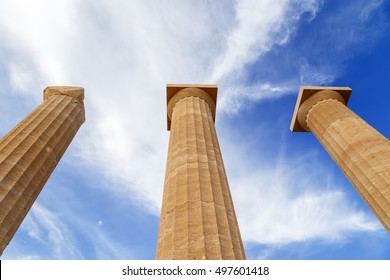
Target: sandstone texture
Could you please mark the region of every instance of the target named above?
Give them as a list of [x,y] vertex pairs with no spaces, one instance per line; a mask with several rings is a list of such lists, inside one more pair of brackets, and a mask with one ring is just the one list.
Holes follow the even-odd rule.
[[85,120],[85,114],[83,101],[84,93],[83,87],[47,87],[44,92],[44,102],[40,105],[12,130],[0,140],[0,255],[12,238],[36,199],[51,174],[78,130]]
[[292,131],[311,131],[331,156],[386,229],[390,234],[390,141],[369,125],[346,106],[351,90],[347,88],[321,87],[301,87],[291,127]]
[[170,137],[160,224],[156,259],[180,259],[184,260],[199,259],[245,259],[245,254],[236,217],[214,124],[217,87],[213,85],[167,85],[168,126]]

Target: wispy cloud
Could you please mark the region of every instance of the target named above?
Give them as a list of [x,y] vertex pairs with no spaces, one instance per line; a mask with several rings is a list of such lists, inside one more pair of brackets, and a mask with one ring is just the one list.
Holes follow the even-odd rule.
[[[212,78],[220,84],[224,94],[220,96],[220,110],[230,113],[234,113],[264,99],[281,96],[274,93],[274,88],[283,88],[284,94],[295,92],[299,85],[330,85],[345,72],[346,61],[355,55],[368,51],[375,44],[376,40],[385,34],[389,27],[382,0],[368,1],[353,1],[334,4],[323,1],[310,0],[301,2],[285,1],[240,1],[236,6],[235,23],[227,36],[224,46],[224,50],[217,57]],[[323,9],[330,10],[325,17],[320,14]],[[265,90],[264,85],[270,85],[269,90]],[[305,33],[300,30],[304,25]]]
[[[307,175],[308,165],[301,169],[293,171],[289,168],[277,166],[269,170],[258,171],[253,174],[246,174],[245,178],[235,178],[231,183],[238,186],[234,193],[236,204],[240,209],[239,221],[245,240],[263,244],[286,244],[292,242],[301,242],[316,239],[321,239],[332,243],[344,241],[345,237],[354,232],[359,231],[375,232],[382,228],[373,216],[368,216],[364,211],[357,208],[349,201],[345,193],[336,189],[337,185],[329,186],[325,183],[319,183],[313,175]],[[302,178],[302,174],[306,174],[306,178]]]
[[[44,207],[40,203],[36,203],[31,210],[31,214],[24,224],[21,230],[25,230],[30,238],[42,244],[46,248],[50,248],[52,252],[47,252],[46,254],[57,259],[78,259],[82,257],[76,246],[76,243],[72,234],[72,230],[69,229],[68,225],[63,222],[59,213],[53,212]],[[44,254],[39,258],[45,258]]]
[[[272,127],[268,124],[258,129],[244,132],[240,135],[235,135],[232,127],[225,127],[226,134],[222,144],[224,148],[224,159],[230,172],[229,181],[244,241],[260,244],[284,245],[295,242],[305,242],[311,240],[321,240],[331,243],[342,243],[356,232],[375,232],[383,230],[373,214],[367,214],[365,209],[350,200],[346,190],[353,188],[344,181],[339,180],[332,168],[320,160],[317,151],[308,148],[298,157],[292,157],[288,150],[296,148],[288,143],[282,129],[278,123],[274,123]],[[280,140],[276,144],[271,142],[276,138]],[[265,139],[265,134],[274,136]],[[246,146],[236,145],[245,142]]]
[[300,1],[300,4],[285,0],[273,1],[260,1],[247,0],[236,2],[236,10],[235,15],[236,25],[227,36],[225,51],[221,53],[214,68],[213,76],[212,80],[220,80],[232,72],[241,70],[246,64],[258,59],[275,45],[283,45],[287,43],[295,28],[295,24],[303,13],[309,13],[314,17],[322,1],[312,0]]
[[[122,244],[113,238],[110,228],[106,228],[102,220],[95,221],[92,217],[87,208],[83,206],[84,202],[75,194],[66,190],[70,186],[54,186],[50,184],[49,188],[46,192],[46,199],[40,200],[36,202],[23,223],[20,229],[20,235],[12,243],[11,250],[8,254],[17,258],[47,259],[132,259],[136,256],[131,250],[131,244]],[[27,241],[31,244],[27,247],[34,246],[40,247],[34,256],[28,256],[28,252],[22,244]],[[26,234],[23,241],[20,237]]]
[[252,85],[231,85],[226,88],[222,89],[223,93],[222,97],[218,104],[219,106],[220,113],[235,114],[248,107],[255,104],[261,100],[266,99],[275,99],[291,93],[292,85],[290,84],[286,84],[274,85],[268,82],[259,83]]
[[368,52],[375,42],[385,34],[389,27],[388,21],[388,17],[385,13],[384,0],[379,0],[367,1],[359,0],[346,3],[338,3],[333,6],[329,4],[331,11],[327,17],[320,17],[304,36],[301,37],[300,45],[297,52],[293,54],[300,59],[300,80],[302,84],[311,85],[317,84],[322,85],[330,84],[337,78],[342,75],[345,70],[345,62],[352,57],[360,53]]
[[[236,12],[235,14],[236,24],[228,34],[224,51],[218,57],[215,64],[212,79],[224,85],[226,90],[221,98],[222,110],[229,112],[235,112],[245,104],[268,98],[279,97],[281,92],[287,93],[291,91],[291,81],[279,79],[277,84],[271,84],[267,81],[261,81],[253,82],[247,77],[251,75],[244,67],[259,60],[276,46],[285,46],[294,34],[299,20],[303,14],[309,14],[313,19],[324,1],[314,0],[300,1],[299,3],[288,1],[247,1],[238,1],[236,4]],[[275,67],[275,65],[266,65],[266,67]],[[290,88],[285,88],[286,84],[289,84]],[[248,88],[247,83],[253,84]]]
[[306,58],[302,58],[300,62],[299,72],[300,80],[300,84],[305,85],[328,85],[332,84],[335,79],[340,75],[341,70],[335,65],[310,65]]
[[[311,41],[297,47],[289,45],[298,33],[302,18],[314,23],[324,4],[322,0],[288,1],[284,0],[248,1],[115,1],[43,0],[35,1],[21,0],[0,2],[0,55],[3,60],[1,67],[7,75],[8,86],[25,100],[37,102],[42,101],[42,89],[49,84],[67,84],[85,86],[87,121],[80,130],[72,148],[73,156],[78,160],[77,168],[83,168],[100,179],[107,193],[114,193],[154,215],[159,215],[169,134],[166,130],[165,83],[218,83],[220,92],[218,110],[227,114],[234,114],[264,99],[278,98],[292,92],[301,83],[330,83],[341,73],[339,61],[329,59],[336,54],[345,53],[349,46],[360,44],[360,31],[375,30],[372,20],[384,1],[356,1],[345,9],[359,14],[349,30],[348,14],[342,11],[335,14],[333,19],[326,23],[330,42],[342,48],[333,52],[326,52],[321,33]],[[295,162],[296,168],[292,169],[285,159],[276,164],[257,162],[258,168],[229,177],[232,185],[238,186],[234,192],[242,230],[247,241],[263,243],[285,243],[317,238],[339,240],[350,231],[378,231],[378,225],[350,203],[344,193],[327,183],[319,182],[314,175],[304,178],[300,176],[306,167],[302,162]],[[81,257],[69,224],[60,219],[47,205],[37,204],[24,228],[31,238],[53,247],[56,257],[73,258]],[[120,246],[101,230],[105,227],[79,217],[72,226],[81,231],[84,223],[96,240],[106,246],[95,249],[100,258],[120,257],[129,252],[117,251]],[[284,76],[283,67],[272,72],[272,79],[257,79],[253,72],[255,68],[270,69],[274,66],[263,59],[276,49],[281,52],[273,55],[285,59],[293,74]],[[239,154],[243,147],[254,148],[256,144],[243,139],[234,143],[234,148],[222,154],[228,158],[237,158],[237,169],[250,169]],[[288,59],[297,54],[295,64]],[[359,33],[349,34],[359,26]],[[71,215],[70,211],[65,215],[67,222]]]

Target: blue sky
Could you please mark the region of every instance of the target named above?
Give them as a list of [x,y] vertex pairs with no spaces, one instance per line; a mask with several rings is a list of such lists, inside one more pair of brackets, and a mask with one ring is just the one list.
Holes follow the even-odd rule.
[[386,137],[390,137],[389,89],[386,84],[390,71],[390,3],[384,0],[335,0],[181,1],[69,0],[2,0],[0,6],[0,136],[5,134],[42,102],[42,90],[49,85],[75,85],[85,87],[87,120],[80,130],[15,236],[3,254],[1,259],[154,259],[158,228],[169,135],[166,129],[165,84],[170,83],[216,83],[219,87],[216,126],[229,182],[248,259],[390,259],[390,237],[313,135],[309,133],[290,133],[289,127],[300,85],[350,86],[353,90],[349,107]]

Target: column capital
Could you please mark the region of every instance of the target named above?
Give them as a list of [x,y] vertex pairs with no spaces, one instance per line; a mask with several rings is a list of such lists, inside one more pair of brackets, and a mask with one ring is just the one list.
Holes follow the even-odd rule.
[[316,86],[301,86],[300,89],[297,100],[290,128],[291,132],[306,132],[310,131],[306,123],[306,117],[310,109],[316,104],[324,100],[331,99],[339,101],[345,105],[347,104],[352,91],[352,89],[348,87],[338,87]]
[[83,103],[84,97],[84,88],[80,87],[68,86],[49,86],[44,89],[44,100],[46,100],[55,95],[64,95],[69,97],[75,101],[81,103]]
[[180,100],[186,97],[192,96],[201,98],[209,105],[212,112],[214,121],[215,121],[215,115],[217,96],[217,92],[218,88],[217,85],[211,84],[167,84],[166,89],[167,99],[167,130],[170,130],[172,114],[175,104]]

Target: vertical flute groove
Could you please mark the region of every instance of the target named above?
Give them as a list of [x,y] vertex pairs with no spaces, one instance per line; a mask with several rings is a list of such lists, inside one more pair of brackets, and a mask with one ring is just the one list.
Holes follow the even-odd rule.
[[[174,105],[168,104],[168,115],[170,119],[170,127],[171,133],[169,143],[167,168],[164,191],[156,258],[161,259],[246,259],[232,203],[214,126],[213,113],[215,106],[207,102],[213,102],[207,93],[199,90],[191,91],[188,95],[184,90],[176,94],[180,97],[173,97]],[[170,231],[166,221],[171,217],[176,221],[175,231]],[[176,199],[171,198],[172,188],[176,188]],[[171,206],[176,215],[172,216],[166,205]],[[178,180],[176,185],[171,184],[172,180]],[[173,238],[173,242],[166,241]],[[238,239],[231,236],[240,237]],[[187,240],[187,244],[182,243]]]
[[293,119],[290,127],[292,131],[311,131],[336,163],[388,232],[390,232],[390,141],[363,120],[346,106],[351,92],[351,88],[341,87],[301,87],[294,113]]
[[[311,109],[308,115],[308,125],[313,133],[339,166],[340,168],[385,227],[390,230],[390,142],[372,128],[346,107],[338,101],[332,100],[328,100],[319,103]],[[329,124],[329,119],[331,115],[341,116]]]
[[10,241],[34,202],[74,136],[85,119],[83,100],[84,92],[82,88],[70,87],[49,87],[45,91],[48,97],[20,123],[0,140],[0,254]]

